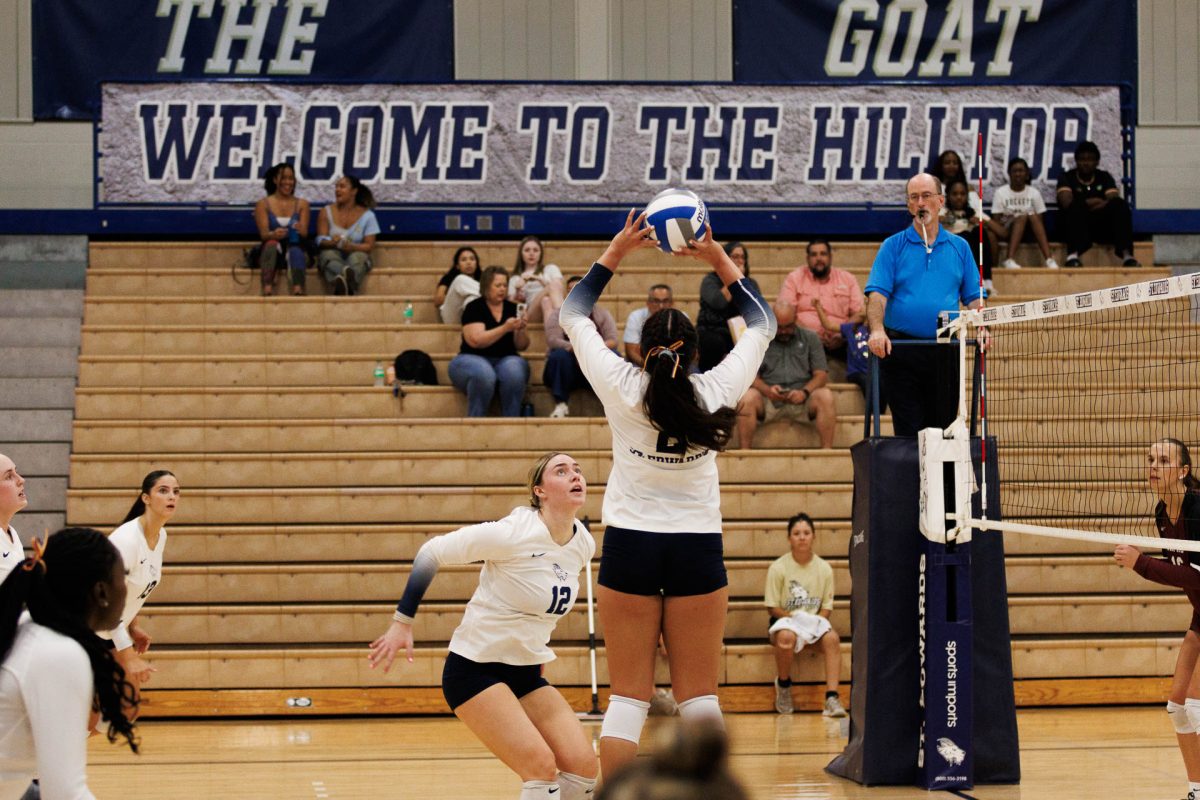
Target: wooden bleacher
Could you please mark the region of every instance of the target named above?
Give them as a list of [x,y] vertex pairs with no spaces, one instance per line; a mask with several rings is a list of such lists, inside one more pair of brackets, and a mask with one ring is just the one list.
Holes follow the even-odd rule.
[[[438,684],[445,645],[477,580],[477,568],[448,569],[435,580],[417,623],[417,661],[384,675],[367,668],[365,644],[384,630],[416,550],[430,536],[503,514],[524,500],[522,482],[531,460],[547,449],[565,449],[580,459],[592,489],[585,512],[597,521],[611,460],[609,434],[596,400],[576,393],[567,419],[544,419],[553,403],[540,384],[544,334],[533,329],[531,398],[541,418],[464,420],[465,398],[447,384],[446,365],[458,347],[458,330],[438,323],[430,298],[458,243],[383,243],[361,296],[328,297],[310,270],[307,297],[258,298],[257,273],[230,271],[242,244],[93,243],[90,253],[67,520],[111,530],[124,514],[143,475],[155,467],[175,470],[185,491],[170,532],[164,580],[143,613],[157,667],[146,715],[420,712],[443,709]],[[1112,567],[1108,547],[1032,537],[1007,537],[1009,600],[1018,698],[1030,702],[1158,699],[1190,612],[1184,597]],[[840,416],[834,452],[819,451],[811,428],[774,425],[760,429],[755,449],[720,456],[731,601],[721,675],[724,704],[735,709],[770,709],[773,658],[763,638],[762,588],[767,566],[785,547],[782,519],[803,508],[818,519],[817,550],[835,566],[837,601],[832,621],[844,639],[843,679],[849,679],[848,548],[852,479],[848,447],[863,436],[863,404],[856,386],[833,384]],[[601,301],[620,321],[643,301],[650,283],[671,283],[679,307],[695,316],[703,265],[644,250],[630,257]],[[1079,269],[995,270],[999,303],[1146,280],[1162,270],[1119,268],[1107,253],[1089,253],[1091,266]],[[588,681],[585,612],[580,603],[559,628],[548,676],[582,707]],[[443,386],[410,388],[401,400],[371,384],[374,365],[412,346],[433,354]],[[770,298],[804,257],[801,243],[750,244],[752,275]],[[585,270],[604,243],[547,243],[547,256],[568,274]],[[835,242],[835,265],[853,271],[864,284],[876,246]],[[802,705],[820,703],[820,660],[805,652],[797,663]],[[511,266],[514,244],[476,243],[483,264]],[[1148,519],[1096,521],[1101,528],[1149,529]],[[1081,441],[1104,430],[1105,420],[1078,420]],[[283,702],[294,696],[311,697],[314,705],[296,710]],[[1111,698],[1102,687],[1113,677],[1129,678]],[[402,325],[402,309],[415,305],[415,324]],[[1154,253],[1139,244],[1136,256],[1149,265]],[[1096,333],[1119,339],[1127,332],[1117,327]],[[608,679],[602,651],[600,681]]]

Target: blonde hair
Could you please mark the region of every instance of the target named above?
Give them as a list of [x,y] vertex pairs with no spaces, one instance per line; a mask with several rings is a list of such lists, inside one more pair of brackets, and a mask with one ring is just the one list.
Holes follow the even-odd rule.
[[546,467],[555,456],[568,454],[559,451],[551,451],[544,454],[535,461],[528,474],[529,505],[535,509],[541,509],[541,501],[534,492],[534,488],[541,485]]

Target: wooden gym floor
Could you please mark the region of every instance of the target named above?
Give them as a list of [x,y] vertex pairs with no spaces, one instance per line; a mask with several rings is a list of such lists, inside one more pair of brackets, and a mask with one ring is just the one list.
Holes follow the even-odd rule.
[[[287,798],[291,800],[431,798],[515,800],[520,782],[451,717],[420,718],[260,721],[148,722],[142,724],[143,755],[137,756],[96,736],[91,743],[89,779],[96,797],[141,800],[172,798]],[[1160,706],[1069,709],[1019,710],[1023,781],[1019,786],[986,786],[937,796],[981,800],[1177,800],[1186,794],[1182,764],[1168,720]],[[915,787],[865,787],[827,775],[822,768],[845,744],[839,724],[814,713],[799,713],[787,718],[772,714],[732,714],[726,718],[732,741],[734,770],[758,800],[890,800],[931,796]],[[651,717],[644,743],[670,730],[674,721]],[[595,736],[600,724],[586,723]]]

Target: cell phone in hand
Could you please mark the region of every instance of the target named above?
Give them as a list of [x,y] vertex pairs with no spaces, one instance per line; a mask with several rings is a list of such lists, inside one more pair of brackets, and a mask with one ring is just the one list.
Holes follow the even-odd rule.
[[527,305],[523,302],[516,304],[516,313],[518,317],[523,318],[525,317]]

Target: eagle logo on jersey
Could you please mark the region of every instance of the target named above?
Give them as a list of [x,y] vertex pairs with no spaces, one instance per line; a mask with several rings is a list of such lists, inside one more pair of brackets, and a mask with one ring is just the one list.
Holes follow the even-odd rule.
[[791,610],[803,609],[815,612],[819,602],[819,598],[814,598],[802,584],[793,580],[788,582],[788,593],[789,597],[787,607]]
[[950,739],[946,737],[942,737],[938,739],[937,748],[938,752],[946,761],[950,766],[957,766],[963,763],[966,755],[965,751]]
[[561,583],[567,581],[568,575],[566,571],[561,568],[559,564],[555,563],[551,566],[556,577]]

